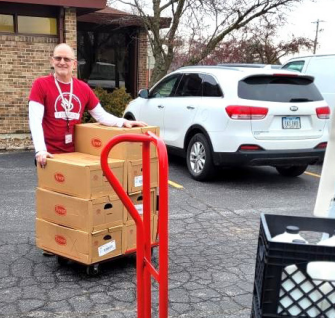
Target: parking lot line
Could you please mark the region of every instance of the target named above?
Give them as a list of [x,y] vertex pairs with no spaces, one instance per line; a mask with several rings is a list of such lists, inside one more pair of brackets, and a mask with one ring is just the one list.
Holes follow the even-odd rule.
[[182,189],[185,188],[181,185],[174,182],[170,180],[169,179],[168,184],[178,189]]
[[304,174],[310,175],[315,177],[320,178],[321,176],[321,175],[309,172],[305,171]]

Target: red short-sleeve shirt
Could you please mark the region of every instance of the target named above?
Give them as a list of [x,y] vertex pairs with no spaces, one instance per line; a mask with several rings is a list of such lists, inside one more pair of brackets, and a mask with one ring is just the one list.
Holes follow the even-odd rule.
[[[80,123],[85,110],[91,110],[95,108],[99,101],[95,94],[87,84],[73,77],[73,92],[71,104],[67,113],[63,105],[63,100],[56,86],[54,76],[51,75],[39,78],[34,82],[30,93],[29,100],[44,105],[44,115],[42,123],[47,151],[51,153],[55,153],[74,152],[74,125]],[[61,90],[63,94],[63,98],[68,101],[70,93],[70,84],[66,84],[58,82]],[[72,142],[68,143],[65,142],[65,135],[72,135]]]

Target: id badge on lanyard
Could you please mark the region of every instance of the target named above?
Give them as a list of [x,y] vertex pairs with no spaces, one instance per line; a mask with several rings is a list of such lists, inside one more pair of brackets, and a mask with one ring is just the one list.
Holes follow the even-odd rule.
[[65,135],[65,144],[69,144],[73,142],[73,136],[71,132],[70,134],[70,129],[68,113],[69,109],[71,105],[72,100],[73,88],[73,81],[71,77],[70,88],[70,93],[68,103],[67,102],[64,97],[60,87],[58,83],[55,75],[54,74],[55,83],[63,102],[63,107],[65,111],[67,124],[67,129]]
[[67,130],[65,134],[65,144],[69,144],[72,143],[73,140],[72,133],[70,133],[70,131],[69,120],[67,116]]
[[67,133],[65,135],[65,144],[73,143],[71,142],[73,141],[72,134],[68,133]]

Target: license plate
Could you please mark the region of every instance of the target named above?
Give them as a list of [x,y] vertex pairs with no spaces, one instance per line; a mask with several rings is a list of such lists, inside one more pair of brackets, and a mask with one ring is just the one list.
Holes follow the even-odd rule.
[[300,129],[301,127],[300,117],[282,117],[282,125],[283,129]]

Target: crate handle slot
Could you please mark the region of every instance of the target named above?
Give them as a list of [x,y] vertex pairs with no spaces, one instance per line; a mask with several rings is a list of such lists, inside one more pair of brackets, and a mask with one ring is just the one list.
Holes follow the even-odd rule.
[[265,252],[265,248],[264,245],[259,245],[259,257],[260,261],[263,261]]

